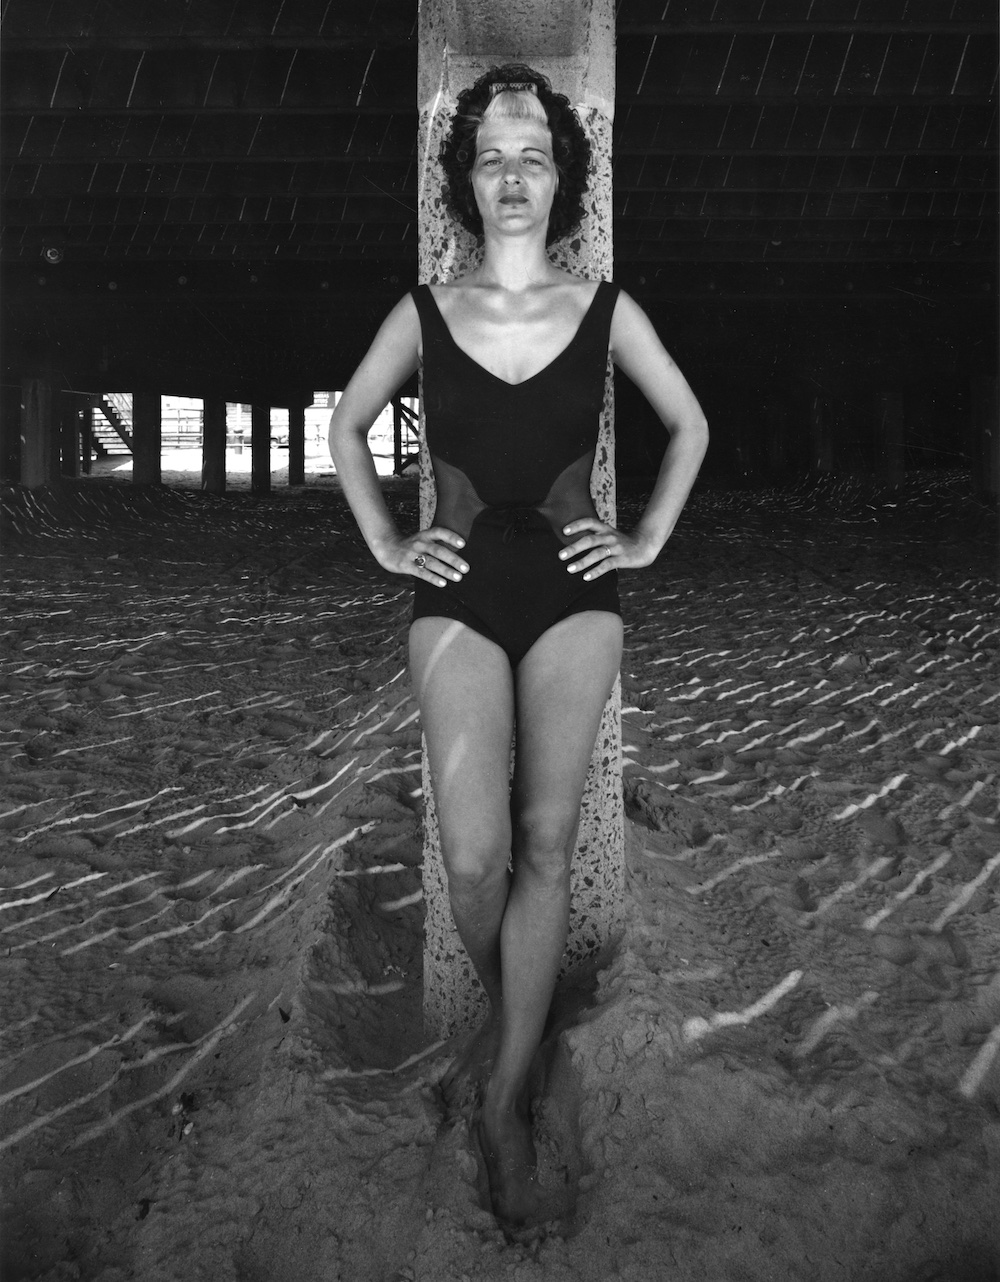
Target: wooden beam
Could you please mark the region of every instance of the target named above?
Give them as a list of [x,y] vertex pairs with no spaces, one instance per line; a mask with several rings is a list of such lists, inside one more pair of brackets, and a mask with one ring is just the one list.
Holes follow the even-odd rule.
[[325,53],[368,51],[372,49],[411,49],[413,44],[407,24],[401,23],[394,29],[387,24],[375,25],[360,32],[347,32],[340,36],[276,35],[253,34],[228,36],[209,31],[203,34],[150,36],[139,33],[117,33],[113,31],[83,35],[74,30],[63,34],[5,34],[5,49],[12,55],[34,52],[55,53],[66,51],[72,53],[122,51],[142,53],[247,53],[277,51],[306,51]]
[[162,479],[161,464],[162,433],[161,400],[160,392],[142,389],[133,391],[133,483],[137,485],[149,484],[159,485]]
[[297,405],[289,408],[288,413],[289,426],[288,445],[288,485],[305,485],[305,405]]
[[205,397],[203,405],[203,442],[202,489],[208,493],[218,495],[224,494],[226,489],[227,404],[222,397]]
[[255,402],[251,407],[251,492],[258,497],[270,494],[271,487],[270,406]]
[[891,488],[897,488],[903,484],[905,477],[905,415],[903,393],[898,389],[880,391],[876,398],[875,416],[880,479]]
[[23,378],[21,388],[20,417],[20,483],[30,489],[56,485],[60,477],[59,436],[61,405],[60,391],[50,367],[46,372]]
[[[122,198],[51,195],[37,198],[9,198],[5,203],[5,231],[10,240],[26,234],[38,245],[49,244],[59,228],[94,228],[94,235],[107,235],[110,228],[123,225],[225,227],[233,225],[274,228],[277,235],[301,227],[328,232],[334,227],[337,240],[357,238],[360,228],[371,225],[396,228],[415,222],[416,210],[387,198],[266,198],[261,196],[188,198]],[[913,223],[917,233],[968,223],[966,239],[983,233],[982,219],[992,218],[997,196],[981,189],[951,189],[947,191],[879,190],[733,190],[728,188],[679,191],[652,186],[640,188],[618,184],[615,193],[615,217],[633,224],[647,218],[720,222],[751,219],[768,223],[789,222],[817,225],[852,219],[865,227],[882,222]]]
[[[665,16],[659,20],[640,21],[630,20],[626,14],[617,24],[618,40],[634,36],[716,35],[724,36],[747,35],[759,37],[773,34],[832,35],[853,36],[864,34],[911,36],[932,35],[969,35],[992,37],[997,33],[997,23],[991,20],[965,20],[961,18],[938,20],[903,19],[895,22],[864,19],[864,7],[853,4],[852,8],[857,16],[834,21],[819,18],[808,20],[771,18],[736,20],[726,17],[726,10],[718,21],[699,19],[693,15],[699,11],[693,6],[688,6],[688,15],[675,18]],[[719,6],[711,0],[706,0],[701,11],[706,15]],[[657,0],[656,9],[662,9],[662,0]]]

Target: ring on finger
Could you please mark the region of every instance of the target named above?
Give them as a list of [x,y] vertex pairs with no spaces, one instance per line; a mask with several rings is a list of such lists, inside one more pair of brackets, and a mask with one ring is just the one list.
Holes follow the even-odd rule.
[[423,569],[426,563],[426,556],[422,553],[414,556],[414,563],[418,568]]

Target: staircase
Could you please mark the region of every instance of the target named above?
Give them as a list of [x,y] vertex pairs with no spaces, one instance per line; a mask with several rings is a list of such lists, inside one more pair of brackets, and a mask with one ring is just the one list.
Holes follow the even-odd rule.
[[92,433],[93,448],[98,458],[131,454],[133,449],[132,432],[132,398],[130,393],[105,393],[95,399]]

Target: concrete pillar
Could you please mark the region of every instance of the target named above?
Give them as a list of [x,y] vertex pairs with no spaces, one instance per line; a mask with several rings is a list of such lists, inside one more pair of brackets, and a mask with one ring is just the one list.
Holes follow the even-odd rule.
[[[424,0],[419,7],[418,95],[419,113],[418,275],[421,282],[441,284],[468,271],[478,259],[475,239],[450,221],[441,202],[442,173],[436,158],[456,106],[458,93],[492,65],[520,60],[547,75],[556,91],[566,94],[577,108],[594,150],[586,217],[581,233],[552,247],[553,262],[569,271],[595,279],[612,276],[612,204],[611,151],[615,74],[614,10],[612,0]],[[617,684],[604,714],[587,782],[574,864],[572,915],[564,970],[597,951],[619,931],[624,901],[624,828],[621,780],[620,688]],[[425,832],[423,878],[426,907],[424,955],[424,1015],[428,1029],[445,1036],[478,1019],[486,1003],[451,919],[426,755],[424,761]],[[616,519],[612,380],[609,368],[606,398],[592,483],[598,513],[610,523]],[[435,505],[434,483],[426,448],[421,446],[421,520],[427,523]]]
[[59,450],[61,397],[50,376],[26,377],[22,383],[20,440],[21,444],[21,483],[28,488],[36,488],[56,484],[60,476]]
[[305,405],[289,405],[288,450],[288,485],[305,485]]
[[878,439],[879,479],[892,488],[899,488],[905,481],[905,421],[903,395],[897,390],[878,392],[876,404],[876,416]]
[[224,398],[212,397],[203,400],[202,490],[208,493],[220,495],[225,494],[226,484],[227,407]]
[[143,390],[133,392],[133,484],[161,485],[162,410],[160,393]]
[[830,402],[825,397],[815,396],[811,400],[810,415],[810,470],[822,473],[827,473],[833,470],[834,455],[832,425],[832,415]]
[[254,495],[263,496],[269,494],[271,487],[270,406],[254,403],[251,407],[251,491]]

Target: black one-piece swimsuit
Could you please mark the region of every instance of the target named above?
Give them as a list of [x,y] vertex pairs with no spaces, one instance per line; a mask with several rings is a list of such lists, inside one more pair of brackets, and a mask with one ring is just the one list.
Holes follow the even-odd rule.
[[470,568],[461,581],[441,587],[416,579],[413,619],[434,616],[458,620],[502,647],[515,667],[545,630],[574,613],[597,610],[620,614],[616,571],[608,572],[589,582],[569,572],[557,552],[572,541],[560,533],[571,520],[597,516],[589,487],[603,406],[611,321],[619,287],[602,281],[570,344],[535,376],[513,385],[488,371],[456,345],[428,285],[418,286],[412,293],[421,323],[423,355],[423,398],[427,439],[437,487],[437,504],[433,522],[464,536],[463,554]]

